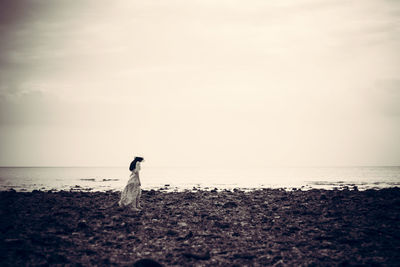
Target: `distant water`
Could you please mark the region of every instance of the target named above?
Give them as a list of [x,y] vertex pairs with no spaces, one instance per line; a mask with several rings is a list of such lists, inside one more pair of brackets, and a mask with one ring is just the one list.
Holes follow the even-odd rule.
[[[143,167],[141,173],[142,189],[155,189],[166,188],[170,190],[180,190],[196,188],[209,189],[215,188],[222,189],[228,189],[239,188],[243,189],[266,188],[301,188],[305,190],[315,188],[333,189],[357,186],[359,190],[382,188],[400,186],[400,166],[392,167],[326,167],[272,168],[246,168],[239,169],[205,168],[159,168]],[[80,190],[95,191],[122,190],[129,178],[129,172],[126,167],[5,167],[0,167],[0,191],[12,189],[19,191],[46,190]]]

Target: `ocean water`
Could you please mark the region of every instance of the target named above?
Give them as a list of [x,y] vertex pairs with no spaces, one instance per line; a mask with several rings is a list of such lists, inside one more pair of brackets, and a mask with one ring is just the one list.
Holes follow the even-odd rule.
[[[212,168],[169,168],[143,167],[140,175],[143,189],[150,189],[181,190],[197,188],[208,189],[230,189],[239,188],[245,190],[259,188],[283,188],[287,189],[300,188],[304,190],[315,188],[331,189],[336,188],[341,189],[347,187],[351,189],[355,186],[360,190],[373,189],[400,186],[400,165],[391,167],[313,167],[279,168],[248,168],[234,169]],[[130,173],[126,167],[0,167],[0,191],[13,189],[17,191],[48,190],[58,190],[117,191],[122,190],[129,178]]]

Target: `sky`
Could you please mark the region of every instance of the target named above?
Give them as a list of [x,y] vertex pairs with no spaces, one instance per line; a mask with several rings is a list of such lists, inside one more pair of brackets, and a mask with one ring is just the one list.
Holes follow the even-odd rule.
[[221,1],[200,0],[92,1],[0,0],[0,166],[125,166],[136,156],[143,156],[149,166],[202,166],[224,167],[400,165],[400,1],[392,0],[237,0]]

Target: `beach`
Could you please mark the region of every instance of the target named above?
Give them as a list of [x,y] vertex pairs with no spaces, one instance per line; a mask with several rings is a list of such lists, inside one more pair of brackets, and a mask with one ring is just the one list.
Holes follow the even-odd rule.
[[1,241],[0,266],[33,266],[62,265],[85,266],[100,265],[131,266],[140,259],[150,258],[165,266],[285,266],[320,266],[373,265],[394,266],[400,263],[400,189],[396,187],[378,190],[332,190],[314,189],[306,191],[299,190],[263,189],[249,191],[233,190],[189,190],[182,192],[172,192],[161,189],[142,191],[142,210],[137,212],[117,207],[120,192],[42,191],[25,192],[5,191],[0,192],[1,221],[0,226]]

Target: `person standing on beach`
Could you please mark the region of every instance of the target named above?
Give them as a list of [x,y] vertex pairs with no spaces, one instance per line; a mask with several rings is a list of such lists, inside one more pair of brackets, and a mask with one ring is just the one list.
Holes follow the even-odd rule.
[[129,169],[131,171],[130,178],[127,184],[121,194],[120,200],[118,204],[122,207],[130,207],[132,210],[137,211],[141,208],[140,204],[141,190],[141,185],[139,176],[139,172],[141,168],[141,163],[145,160],[141,157],[135,157],[131,163]]

